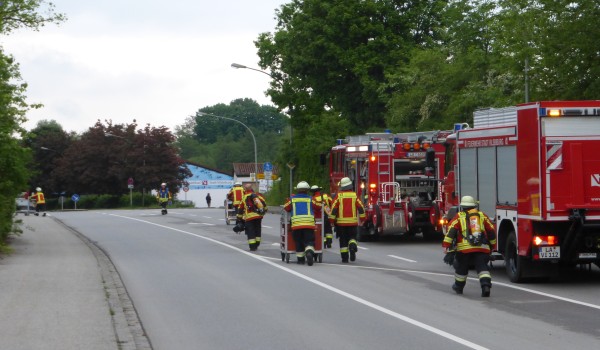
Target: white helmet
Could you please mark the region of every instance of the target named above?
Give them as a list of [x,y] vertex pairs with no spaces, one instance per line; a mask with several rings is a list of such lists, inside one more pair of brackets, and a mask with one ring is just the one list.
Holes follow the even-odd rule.
[[312,187],[311,185],[311,191],[316,191],[320,189],[321,188],[317,185],[313,185]]
[[465,207],[476,207],[477,205],[477,201],[471,196],[463,196],[461,199],[460,206]]
[[348,187],[352,185],[352,181],[347,177],[345,177],[341,179],[340,183],[340,187],[343,188]]
[[243,184],[239,181],[238,181],[234,183],[234,186],[240,186]]
[[161,186],[166,186],[166,183],[161,183]]
[[305,181],[302,181],[297,184],[296,189],[301,190],[308,190],[310,189],[310,185]]
[[37,187],[36,190],[38,192],[42,192],[42,189],[39,187]]

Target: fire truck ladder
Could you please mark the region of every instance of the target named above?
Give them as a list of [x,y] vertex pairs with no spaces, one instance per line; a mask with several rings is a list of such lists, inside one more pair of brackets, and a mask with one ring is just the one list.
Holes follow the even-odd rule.
[[[380,199],[385,202],[389,202],[389,196],[386,190],[388,188],[384,188],[382,184],[388,182],[393,181],[392,176],[393,176],[392,161],[393,161],[392,156],[394,149],[394,144],[391,142],[377,142],[372,144],[372,150],[375,154],[377,158],[377,182],[381,187],[381,195]],[[384,155],[386,160],[382,162],[382,155]]]

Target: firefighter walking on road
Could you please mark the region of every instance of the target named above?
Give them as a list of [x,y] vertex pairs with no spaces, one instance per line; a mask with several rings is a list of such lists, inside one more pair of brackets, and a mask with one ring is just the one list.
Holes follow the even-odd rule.
[[315,218],[318,222],[323,216],[324,218],[323,222],[324,228],[325,238],[324,247],[328,248],[332,247],[333,236],[331,224],[329,220],[329,216],[333,202],[331,197],[326,193],[321,192],[322,188],[316,185],[311,186],[311,191],[313,194],[312,199],[315,206]]
[[458,294],[462,294],[467,278],[469,265],[474,265],[478,275],[483,297],[489,297],[491,288],[491,275],[488,269],[489,257],[491,252],[491,248],[496,244],[496,236],[494,226],[489,217],[477,209],[477,203],[473,197],[469,196],[463,196],[460,203],[461,210],[450,222],[448,226],[449,230],[443,241],[442,245],[446,250],[455,243],[456,247],[456,252],[453,265],[455,269],[455,281],[451,288]]
[[330,222],[335,225],[336,233],[339,238],[341,258],[343,263],[348,263],[348,257],[351,261],[355,261],[358,248],[358,244],[356,240],[357,232],[360,219],[366,219],[365,210],[363,204],[352,189],[352,182],[348,177],[344,177],[340,182],[340,190],[333,201],[331,213],[329,217]]
[[[236,213],[238,213],[239,207],[242,202],[244,194],[244,189],[241,182],[235,182],[233,187],[230,190],[227,195],[227,199],[231,201]],[[240,224],[240,219],[236,219],[236,225]]]
[[290,198],[284,206],[284,210],[291,213],[291,226],[292,234],[296,247],[297,264],[303,264],[306,262],[309,266],[313,266],[315,251],[314,252],[315,230],[315,206],[309,193],[310,187],[307,182],[302,181],[298,183],[296,188],[298,193]]
[[250,251],[256,251],[261,242],[262,230],[262,219],[267,210],[266,202],[263,195],[259,193],[255,193],[252,188],[252,184],[248,183],[244,186],[244,195],[238,209],[237,219],[240,224],[244,222],[244,228],[248,241]]
[[171,192],[169,190],[166,186],[166,183],[161,183],[161,186],[157,193],[156,197],[158,202],[162,209],[161,210],[161,214],[166,216],[167,212],[167,205],[171,202],[172,198]]
[[36,190],[35,195],[34,193],[33,198],[35,202],[35,216],[39,216],[39,213],[42,212],[42,216],[46,216],[45,210],[46,204],[45,197],[40,187],[37,187]]

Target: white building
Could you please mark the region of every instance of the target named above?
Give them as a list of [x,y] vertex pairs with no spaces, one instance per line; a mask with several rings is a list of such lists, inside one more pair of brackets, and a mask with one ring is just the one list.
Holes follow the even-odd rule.
[[[187,166],[192,173],[192,177],[185,179],[189,186],[182,186],[176,197],[180,200],[184,200],[193,201],[196,208],[207,208],[206,196],[210,193],[211,199],[211,207],[223,207],[226,196],[235,181],[232,175],[194,163],[186,162]],[[187,187],[188,191],[184,191]]]

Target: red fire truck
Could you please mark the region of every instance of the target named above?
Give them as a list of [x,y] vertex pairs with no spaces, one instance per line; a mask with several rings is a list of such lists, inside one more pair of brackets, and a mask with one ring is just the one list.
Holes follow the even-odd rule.
[[581,264],[600,263],[600,151],[600,101],[552,101],[522,104],[515,107],[479,110],[474,113],[474,125],[447,137],[445,177],[442,187],[448,217],[455,213],[461,196],[468,195],[478,198],[480,209],[494,219],[498,236],[497,251],[505,261],[507,274],[513,282],[519,282],[528,277],[547,275],[561,265],[570,266]]
[[430,131],[422,132],[394,134],[390,133],[369,133],[364,135],[350,136],[343,140],[339,140],[337,146],[333,147],[330,153],[330,187],[333,194],[337,193],[339,181],[344,177],[348,177],[353,181],[356,192],[365,205],[367,217],[359,229],[358,239],[363,240],[367,238],[376,239],[384,235],[414,235],[420,232],[424,235],[441,237],[442,232],[440,203],[441,193],[439,185],[441,171],[443,167],[445,137],[453,131]]

